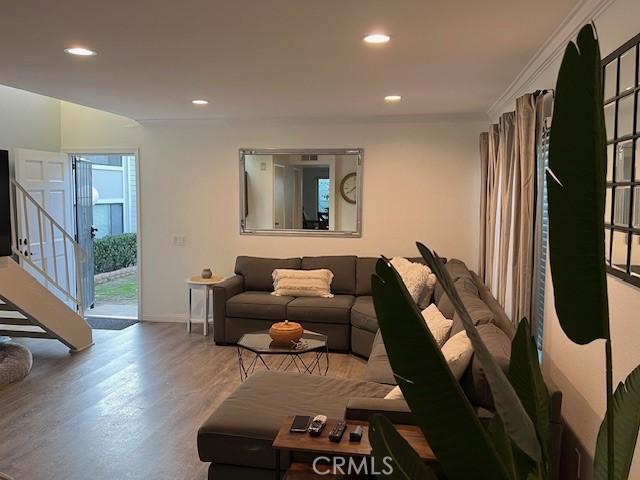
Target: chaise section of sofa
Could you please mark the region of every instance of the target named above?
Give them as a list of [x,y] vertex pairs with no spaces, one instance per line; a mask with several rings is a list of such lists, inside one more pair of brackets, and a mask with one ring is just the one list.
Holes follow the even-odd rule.
[[[211,463],[209,479],[221,480],[243,478],[273,478],[275,465],[275,455],[272,444],[278,430],[287,417],[293,415],[305,415],[314,416],[321,413],[333,418],[343,417],[346,406],[350,398],[382,398],[391,390],[391,386],[366,381],[290,373],[264,371],[253,374],[216,409],[199,429],[197,440],[199,456],[202,461]],[[283,457],[282,466],[286,465],[289,459]]]

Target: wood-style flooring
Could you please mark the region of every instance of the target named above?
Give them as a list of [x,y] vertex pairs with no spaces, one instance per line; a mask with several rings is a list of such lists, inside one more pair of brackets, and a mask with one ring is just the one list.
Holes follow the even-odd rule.
[[[184,325],[146,322],[134,325],[122,331],[93,330],[95,345],[84,352],[71,354],[65,346],[54,340],[20,339],[33,353],[34,365],[30,374],[22,381],[0,388],[0,471],[18,480],[46,480],[207,479],[207,467],[197,456],[196,435],[198,428],[215,407],[240,384],[236,348],[214,345],[212,336],[203,337],[198,327],[189,335]],[[363,373],[364,361],[348,355],[331,353],[330,376],[357,377]]]

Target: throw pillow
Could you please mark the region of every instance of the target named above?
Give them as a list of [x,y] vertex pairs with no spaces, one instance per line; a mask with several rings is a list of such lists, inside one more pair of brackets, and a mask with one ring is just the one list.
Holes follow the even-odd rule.
[[441,350],[456,380],[460,380],[460,379],[469,365],[473,352],[473,348],[471,342],[467,336],[466,331],[462,331],[450,338],[444,345]]
[[306,270],[280,269],[275,269],[272,274],[273,279],[274,291],[271,295],[280,296],[313,297],[321,297],[330,298],[334,296],[331,293],[331,284],[334,274],[329,269]]
[[395,386],[384,398],[384,399],[391,400],[396,400],[401,399],[403,401],[404,397],[401,390],[399,386]]
[[402,257],[393,257],[390,262],[393,267],[397,270],[411,296],[420,309],[426,308],[429,304],[436,282],[436,277],[426,265],[412,262]]
[[422,311],[422,315],[429,329],[434,337],[440,348],[444,345],[448,338],[454,320],[446,319],[434,303],[432,304]]

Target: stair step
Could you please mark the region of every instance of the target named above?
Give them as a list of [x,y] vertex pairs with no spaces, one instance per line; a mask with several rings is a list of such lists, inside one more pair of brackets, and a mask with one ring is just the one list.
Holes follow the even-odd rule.
[[36,331],[20,330],[6,329],[2,329],[2,325],[0,325],[0,336],[15,337],[41,338],[51,339],[56,338],[51,334],[45,331]]
[[31,321],[30,320],[23,317],[22,318],[14,317],[16,318],[10,317],[0,316],[0,325],[33,325]]
[[14,311],[15,309],[13,306],[2,302],[0,302],[0,311]]
[[0,311],[0,321],[2,321],[2,319],[23,319],[27,318],[24,315],[17,311]]

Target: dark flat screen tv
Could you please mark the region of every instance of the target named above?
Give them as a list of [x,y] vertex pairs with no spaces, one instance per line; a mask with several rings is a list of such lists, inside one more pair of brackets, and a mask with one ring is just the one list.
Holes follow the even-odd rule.
[[0,256],[11,256],[11,226],[10,203],[10,187],[8,151],[4,150],[0,150]]

